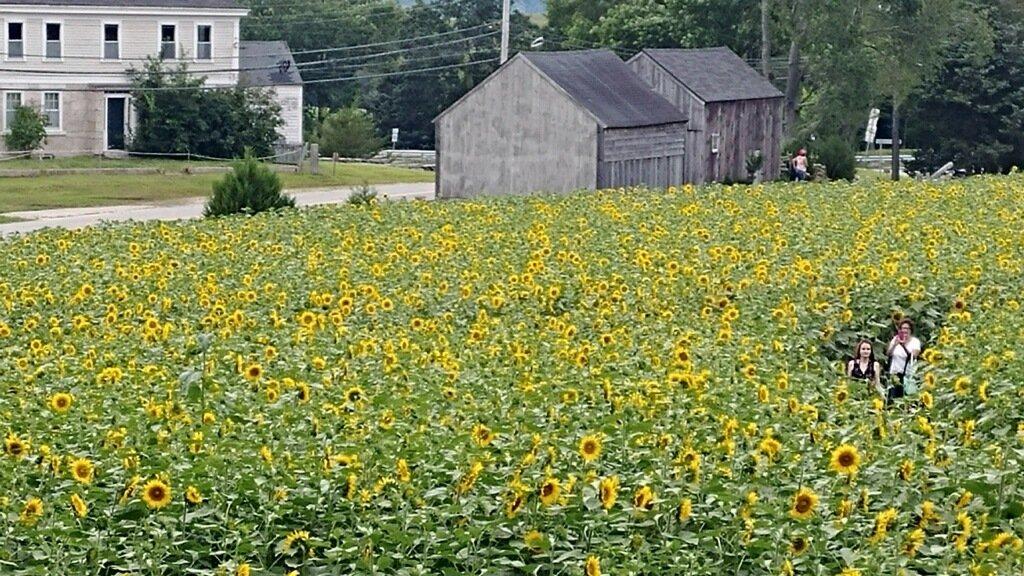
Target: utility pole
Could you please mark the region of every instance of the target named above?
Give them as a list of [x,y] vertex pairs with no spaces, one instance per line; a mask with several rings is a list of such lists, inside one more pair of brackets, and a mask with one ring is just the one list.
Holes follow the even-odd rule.
[[511,0],[503,0],[503,7],[501,29],[501,50],[500,63],[503,64],[508,60],[509,56],[510,34]]
[[771,79],[772,74],[771,63],[771,44],[770,21],[770,0],[761,0],[761,31],[762,35],[761,54],[761,61],[762,73],[766,78]]

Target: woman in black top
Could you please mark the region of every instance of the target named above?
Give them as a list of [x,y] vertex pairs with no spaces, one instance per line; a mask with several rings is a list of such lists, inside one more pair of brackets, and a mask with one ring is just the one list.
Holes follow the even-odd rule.
[[872,344],[866,340],[860,340],[856,346],[854,358],[848,362],[846,371],[848,376],[855,379],[866,381],[870,390],[872,386],[881,394],[880,374],[881,370],[880,365],[875,359]]

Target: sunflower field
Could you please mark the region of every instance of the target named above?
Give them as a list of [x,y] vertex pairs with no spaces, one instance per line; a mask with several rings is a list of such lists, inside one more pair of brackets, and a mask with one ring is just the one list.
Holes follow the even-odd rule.
[[[436,575],[1018,575],[1024,572],[1024,311],[1024,176],[1012,175],[942,183],[784,185],[607,191],[569,196],[345,206],[190,222],[105,226],[79,231],[54,230],[0,240],[0,574]],[[879,357],[900,318],[913,318],[924,345],[921,393],[887,407],[866,385],[843,376],[844,361],[860,336],[874,341]]]

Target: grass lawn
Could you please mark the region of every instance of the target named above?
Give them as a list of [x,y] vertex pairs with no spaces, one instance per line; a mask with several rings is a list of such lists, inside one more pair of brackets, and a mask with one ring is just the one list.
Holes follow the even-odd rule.
[[877,182],[889,179],[890,175],[888,170],[879,170],[867,168],[858,168],[856,172],[856,177],[858,181],[871,182]]
[[10,223],[15,222],[21,221],[20,219],[7,216],[0,214],[0,224]]
[[162,168],[171,171],[180,171],[189,166],[205,166],[230,165],[228,161],[204,161],[198,160],[188,161],[159,158],[105,158],[98,156],[75,156],[55,158],[43,160],[28,158],[22,158],[0,161],[0,170],[45,169],[98,168]]
[[[213,182],[221,178],[222,174],[197,174],[170,173],[150,175],[107,174],[65,175],[24,178],[0,178],[0,213],[17,211],[161,201],[209,195]],[[292,189],[372,184],[432,182],[435,174],[427,171],[366,164],[338,164],[336,175],[330,163],[321,163],[321,175],[281,173],[285,189]],[[129,166],[138,166],[137,161],[132,160]],[[174,161],[156,160],[164,163]]]

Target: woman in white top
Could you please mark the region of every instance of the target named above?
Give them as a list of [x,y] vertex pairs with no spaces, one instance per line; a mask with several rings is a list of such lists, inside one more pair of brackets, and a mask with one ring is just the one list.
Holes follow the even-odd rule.
[[922,345],[919,339],[913,336],[913,322],[909,319],[904,319],[899,322],[897,334],[893,337],[888,346],[887,353],[890,359],[889,366],[889,375],[899,383],[889,388],[888,400],[905,396],[903,380],[907,371],[917,359],[922,350]]

